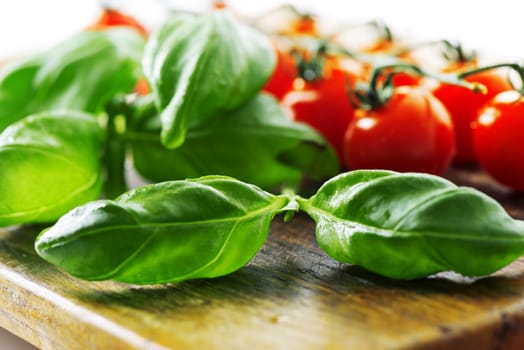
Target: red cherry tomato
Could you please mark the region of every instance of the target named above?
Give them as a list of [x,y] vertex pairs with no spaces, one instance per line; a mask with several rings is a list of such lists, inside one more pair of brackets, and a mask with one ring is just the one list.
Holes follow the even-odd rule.
[[217,0],[212,2],[212,9],[217,10],[219,10],[226,9],[228,6],[225,1],[224,1]]
[[306,82],[301,79],[297,79],[294,85],[294,89],[287,93],[282,100],[282,105],[290,111],[292,118],[296,121],[307,123],[325,137],[335,149],[341,160],[342,154],[344,133],[352,118],[354,110],[348,98],[346,91],[347,84],[352,82],[352,77],[344,70],[337,68],[333,68],[328,73],[318,80],[310,82]]
[[135,89],[134,89],[137,95],[144,96],[149,94],[151,90],[149,84],[145,78],[143,78],[138,80],[135,86]]
[[292,56],[283,50],[275,48],[277,59],[275,70],[263,89],[263,90],[272,94],[276,98],[280,100],[286,93],[292,89],[294,80],[297,76],[297,70],[295,61]]
[[[399,86],[415,86],[420,85],[423,80],[421,76],[411,72],[405,71],[401,71],[395,73],[392,79],[393,85],[398,87]],[[369,71],[372,72],[373,66],[370,66],[370,67]]]
[[[379,55],[375,57],[369,55],[368,61],[363,63],[367,77],[368,76],[367,80],[369,80],[375,69],[381,65],[380,61],[383,60],[391,61],[391,64],[401,65],[403,64],[415,66],[418,65],[417,61],[408,55],[406,54],[401,57],[394,57]],[[383,69],[383,73],[380,78],[384,78],[390,72],[396,71],[393,77],[393,86],[412,86],[421,85],[423,81],[423,76],[406,68],[403,70],[387,69]]]
[[405,72],[400,72],[395,74],[393,78],[393,82],[394,86],[415,86],[420,85],[421,81],[422,81],[422,77],[418,76],[417,75]]
[[310,14],[297,12],[294,19],[289,20],[285,28],[283,28],[280,32],[281,35],[292,37],[299,36],[305,36],[318,37],[320,34],[318,28],[316,19]]
[[92,30],[101,30],[117,26],[123,26],[133,28],[135,29],[144,36],[147,36],[148,33],[145,27],[134,18],[119,11],[118,10],[106,8],[94,24],[87,29]]
[[442,104],[427,90],[421,87],[414,87],[402,86],[396,88],[390,100],[383,106],[370,110],[359,109],[355,111],[355,116],[345,134],[344,145],[344,155],[345,165],[351,169],[386,169],[404,172],[422,172],[440,175],[446,171],[455,152],[455,138],[452,124],[448,113]]
[[288,35],[298,35],[319,36],[316,19],[310,15],[306,14],[302,14],[295,20],[290,23]]
[[483,84],[487,89],[487,94],[476,93],[471,90],[461,86],[445,84],[437,84],[431,88],[433,93],[444,105],[448,110],[452,119],[455,128],[457,149],[457,153],[454,160],[458,163],[468,163],[475,162],[476,160],[472,142],[472,126],[476,119],[480,109],[492,98],[500,92],[512,89],[511,85],[504,70],[487,70],[467,77],[466,80],[470,82],[477,82]]
[[524,135],[524,100],[517,91],[506,91],[495,96],[480,112],[473,130],[473,143],[479,163],[495,180],[517,191],[524,191],[524,149],[523,145]]

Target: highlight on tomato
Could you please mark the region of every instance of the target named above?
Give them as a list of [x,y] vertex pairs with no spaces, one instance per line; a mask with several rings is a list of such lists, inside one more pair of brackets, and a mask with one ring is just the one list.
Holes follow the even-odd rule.
[[500,183],[516,191],[524,191],[524,149],[523,145],[524,135],[524,99],[521,92],[513,90],[499,93],[491,100],[480,111],[473,130],[473,144],[477,158],[482,168],[493,178]]
[[[359,73],[346,69],[338,58],[327,57],[321,52],[315,54],[313,58],[298,63],[298,71],[299,77],[294,81],[293,88],[281,99],[281,104],[288,112],[293,120],[308,124],[324,136],[333,147],[342,161],[344,133],[353,117],[354,109],[347,96],[347,86],[354,83]],[[357,63],[354,69],[361,67]]]
[[480,84],[485,87],[485,93],[479,93],[465,87],[453,84],[441,83],[433,83],[428,85],[433,94],[442,102],[449,112],[455,128],[456,137],[457,151],[454,161],[457,163],[474,163],[477,161],[473,147],[472,136],[472,128],[480,109],[491,99],[500,92],[512,89],[507,70],[502,67],[507,65],[480,67],[476,66],[476,63],[465,63],[460,70],[460,65],[455,66],[457,70],[456,73],[459,79],[463,79],[468,82]]
[[[355,112],[354,116],[344,136],[344,165],[350,169],[385,169],[403,172],[421,172],[439,175],[444,174],[448,168],[455,153],[455,136],[452,122],[446,109],[428,90],[420,86],[393,86],[393,73],[388,73],[385,78],[379,78],[384,70],[379,68],[374,74],[368,86],[359,88],[354,92],[361,106]],[[378,85],[379,80],[383,82]]]

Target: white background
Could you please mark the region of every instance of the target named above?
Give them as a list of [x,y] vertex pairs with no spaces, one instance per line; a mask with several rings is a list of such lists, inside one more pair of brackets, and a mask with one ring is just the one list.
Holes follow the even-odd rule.
[[[316,13],[322,16],[353,23],[374,19],[383,20],[403,36],[415,41],[446,38],[461,41],[465,46],[504,60],[524,60],[524,13],[520,0],[474,1],[446,0],[431,1],[401,0],[364,0],[354,1],[332,0],[304,0],[292,2],[302,10]],[[100,11],[99,0],[0,0],[0,61],[25,55],[45,48],[65,38],[72,33],[81,30],[94,21]],[[159,23],[166,13],[162,4],[169,3],[173,6],[206,8],[210,1],[129,0],[125,1],[108,1],[107,3],[124,8],[150,26]],[[273,0],[238,0],[227,2],[241,14],[254,14],[263,12],[284,2]],[[21,343],[0,329],[0,349],[18,350],[31,348]]]
[[[501,0],[493,1],[483,0],[471,1],[449,0],[422,1],[410,0],[364,0],[354,1],[332,0],[303,0],[293,2],[303,9],[339,20],[354,22],[372,19],[382,19],[400,32],[416,39],[457,39],[462,41],[466,46],[486,51],[499,57],[511,59],[520,59],[524,57],[524,18],[522,0]],[[0,0],[0,58],[27,53],[47,46],[90,24],[98,14],[99,0],[18,0],[14,1]],[[176,6],[205,8],[210,0],[175,0],[106,0],[105,2],[126,8],[149,24],[159,21],[163,16],[161,3],[169,3]],[[275,0],[230,0],[229,3],[241,13],[259,13],[283,2]]]

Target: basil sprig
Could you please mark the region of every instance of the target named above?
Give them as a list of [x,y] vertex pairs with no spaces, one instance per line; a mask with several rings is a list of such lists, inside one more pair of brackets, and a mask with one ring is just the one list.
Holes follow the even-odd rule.
[[64,216],[53,226],[41,234],[36,242],[36,250],[45,259],[60,266],[73,275],[90,280],[112,279],[132,283],[152,283],[171,282],[194,278],[223,276],[240,268],[252,258],[262,245],[267,235],[272,218],[286,207],[289,201],[288,197],[272,195],[253,186],[223,176],[210,176],[192,180],[167,182],[150,185],[130,191],[114,201],[96,201],[77,208]]
[[[338,261],[358,265],[390,278],[412,279],[449,269],[472,277],[492,273],[524,254],[524,222],[512,219],[494,200],[471,188],[458,187],[440,177],[420,174],[402,174],[385,171],[355,171],[331,178],[309,200],[289,191],[277,196],[262,189],[286,184],[294,188],[306,173],[317,179],[333,176],[338,164],[332,148],[313,129],[286,119],[276,100],[259,93],[275,66],[274,50],[268,38],[223,10],[202,16],[176,14],[149,38],[142,58],[143,38],[131,30],[119,29],[78,34],[50,50],[13,66],[0,76],[0,226],[37,222],[57,222],[38,236],[34,248],[43,258],[80,278],[92,280],[112,279],[132,283],[162,283],[221,276],[242,268],[262,247],[275,214],[285,213],[287,219],[300,209],[316,220],[316,237],[321,248]],[[106,185],[106,196],[112,197],[126,191],[124,171],[128,145],[133,149],[134,163],[139,172],[153,180],[174,180],[136,188],[112,200],[99,200],[103,181]],[[130,93],[140,77],[146,75],[152,93],[139,98]],[[214,173],[228,174],[239,178],[206,175]]]
[[317,239],[321,248],[338,261],[358,265],[387,277],[402,279],[420,278],[441,271],[452,270],[468,276],[481,276],[489,274],[510,263],[524,253],[524,222],[512,219],[494,200],[474,189],[456,186],[444,179],[431,175],[366,170],[342,174],[328,181],[309,200],[290,194],[276,196],[231,178],[207,177],[194,180],[167,182],[136,189],[116,200],[90,203],[67,214],[55,225],[38,236],[35,247],[42,257],[76,276],[88,279],[112,279],[135,283],[157,283],[223,275],[240,268],[257,252],[266,237],[271,219],[278,213],[302,209],[317,222]]
[[161,138],[162,144],[171,149],[181,146],[185,140],[188,129],[205,121],[221,113],[233,110],[250,100],[259,92],[269,78],[274,68],[276,60],[273,48],[267,36],[234,18],[227,10],[213,12],[204,16],[194,16],[186,14],[175,15],[156,31],[146,45],[143,63],[143,69],[152,88],[157,107],[161,112],[161,121],[162,127]]
[[[277,102],[260,91],[275,65],[274,49],[265,35],[239,21],[225,10],[204,16],[174,14],[148,41],[146,52],[143,56],[144,39],[133,30],[121,28],[78,33],[47,51],[15,64],[0,75],[0,131],[13,126],[5,135],[1,153],[0,226],[56,220],[63,213],[100,195],[99,181],[103,181],[103,195],[113,199],[127,190],[125,165],[129,148],[133,151],[135,168],[148,179],[156,181],[181,179],[214,174],[231,175],[267,189],[282,186],[298,187],[305,174],[318,180],[331,176],[338,171],[338,162],[331,147],[311,128],[288,120]],[[149,95],[138,97],[132,92],[138,80],[146,74],[153,88]],[[187,142],[170,151],[159,141],[167,139],[160,135],[167,135],[171,147],[172,135],[183,135]],[[37,125],[36,121],[23,122],[24,118],[39,112],[54,117]],[[103,141],[78,143],[74,140],[73,131],[83,140],[86,133],[94,133]],[[77,121],[74,111],[88,114],[97,121]],[[88,190],[83,177],[86,173],[96,180],[96,186]],[[59,174],[57,160],[52,157],[62,154],[67,161]],[[35,140],[21,139],[24,133],[31,134]],[[45,161],[39,159],[35,154],[46,154]],[[27,171],[22,176],[14,175],[17,171]],[[74,121],[60,121],[72,117]],[[11,135],[16,128],[16,138]]]

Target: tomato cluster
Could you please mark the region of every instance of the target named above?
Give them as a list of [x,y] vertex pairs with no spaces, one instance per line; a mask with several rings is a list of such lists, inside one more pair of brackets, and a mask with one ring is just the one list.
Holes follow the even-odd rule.
[[345,169],[387,169],[405,172],[422,172],[443,175],[451,165],[479,164],[499,182],[516,190],[524,190],[524,151],[519,142],[524,134],[524,100],[511,84],[508,76],[511,69],[517,70],[522,78],[522,68],[512,64],[501,64],[493,66],[481,66],[475,54],[466,54],[460,45],[444,41],[431,44],[434,58],[444,56],[445,60],[436,64],[417,57],[418,45],[409,46],[393,37],[390,30],[379,26],[368,42],[355,48],[346,42],[352,28],[345,32],[326,35],[320,32],[311,15],[304,16],[297,12],[297,17],[277,33],[270,33],[278,58],[278,64],[270,81],[265,89],[276,97],[294,120],[307,123],[318,131],[333,145]]
[[[475,54],[466,54],[461,46],[447,41],[432,43],[433,53],[446,58],[436,69],[434,63],[416,56],[421,45],[409,45],[395,38],[389,28],[382,23],[374,21],[348,27],[337,33],[322,33],[317,18],[309,14],[304,14],[287,5],[286,10],[291,12],[275,31],[263,26],[273,41],[277,59],[277,65],[264,90],[274,95],[294,120],[306,123],[313,127],[331,143],[344,167],[348,169],[387,169],[405,172],[422,172],[443,175],[452,164],[478,164],[499,182],[515,190],[524,191],[524,150],[519,144],[524,132],[524,100],[508,80],[508,66],[524,77],[523,68],[516,65],[504,64],[491,68],[480,66]],[[129,26],[147,36],[147,30],[135,19],[117,10],[105,9],[100,17],[90,29],[99,30],[115,26]],[[137,93],[146,94],[150,91],[145,81],[138,81]],[[215,9],[222,9],[226,5],[221,1],[215,1]]]

